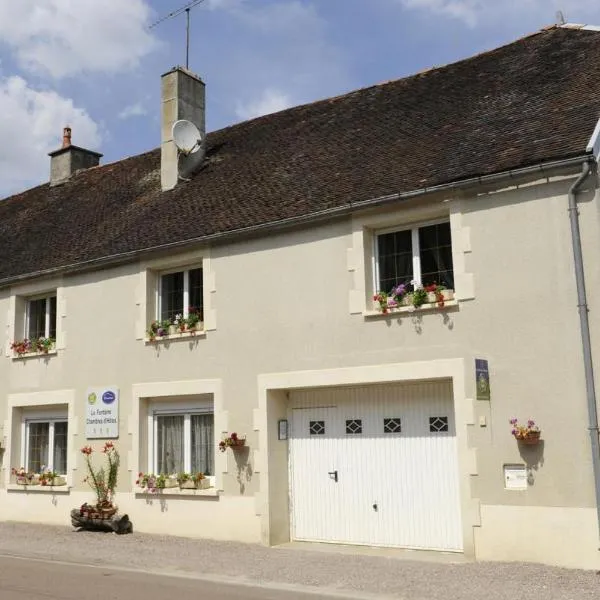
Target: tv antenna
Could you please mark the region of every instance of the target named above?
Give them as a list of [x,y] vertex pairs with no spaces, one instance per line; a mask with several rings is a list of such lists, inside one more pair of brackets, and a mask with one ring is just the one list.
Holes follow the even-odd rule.
[[190,10],[206,0],[194,0],[183,6],[160,18],[147,28],[152,29],[166,20],[176,17],[185,12],[186,14],[186,64],[185,62],[186,69],[189,69],[189,57],[190,35]]

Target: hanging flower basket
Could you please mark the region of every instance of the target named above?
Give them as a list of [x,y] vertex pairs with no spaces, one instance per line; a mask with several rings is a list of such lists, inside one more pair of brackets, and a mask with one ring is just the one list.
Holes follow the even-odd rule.
[[514,418],[509,421],[513,428],[512,429],[511,433],[519,443],[526,445],[537,445],[540,439],[541,430],[532,419],[528,420],[526,425],[519,425],[517,418]]
[[246,437],[239,437],[236,432],[232,432],[229,436],[223,439],[219,444],[219,449],[221,452],[225,452],[227,448],[232,448],[233,451],[238,450],[244,447],[246,443]]

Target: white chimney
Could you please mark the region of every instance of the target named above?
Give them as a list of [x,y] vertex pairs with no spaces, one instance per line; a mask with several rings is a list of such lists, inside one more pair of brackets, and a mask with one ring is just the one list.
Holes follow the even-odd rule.
[[176,186],[179,176],[179,167],[178,152],[173,140],[172,127],[175,122],[182,119],[191,121],[200,131],[202,141],[204,145],[205,129],[205,85],[199,77],[182,67],[176,67],[161,76],[161,186],[163,191],[172,189]]

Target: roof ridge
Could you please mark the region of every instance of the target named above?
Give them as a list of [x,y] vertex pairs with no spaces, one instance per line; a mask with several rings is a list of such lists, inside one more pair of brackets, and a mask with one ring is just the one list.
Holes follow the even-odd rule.
[[270,117],[275,114],[290,112],[322,103],[336,101],[350,96],[354,94],[401,81],[408,81],[414,78],[440,71],[454,65],[457,65],[478,59],[484,55],[491,54],[498,52],[512,45],[552,30],[564,29],[600,31],[600,27],[596,28],[586,26],[568,27],[554,24],[546,26],[539,30],[524,35],[509,42],[448,63],[425,68],[421,70],[401,77],[380,81],[380,82],[357,88],[332,96],[326,97],[296,105],[274,112],[231,124],[225,127],[210,133],[222,132],[232,128],[240,126],[246,123],[253,123]]

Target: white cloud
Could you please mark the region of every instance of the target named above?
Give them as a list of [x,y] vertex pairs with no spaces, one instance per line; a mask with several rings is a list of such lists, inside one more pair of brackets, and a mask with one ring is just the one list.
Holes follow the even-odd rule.
[[471,27],[482,25],[500,25],[508,20],[516,20],[537,23],[539,27],[554,23],[556,19],[556,12],[561,9],[569,22],[585,22],[589,20],[600,22],[600,5],[586,0],[398,0],[406,8],[426,11],[442,17],[451,17],[462,21]]
[[118,119],[127,119],[132,117],[143,116],[149,113],[147,110],[139,101],[137,103],[127,106],[118,114]]
[[23,78],[16,76],[0,79],[0,139],[4,140],[0,147],[0,198],[8,194],[49,179],[50,161],[47,153],[60,147],[63,126],[69,124],[72,128],[74,144],[91,149],[97,149],[101,140],[99,128],[92,118],[82,109],[75,107],[71,99],[63,97],[52,91],[39,91],[31,88]]
[[292,104],[290,97],[284,93],[275,89],[270,88],[263,91],[259,98],[245,103],[239,103],[236,109],[236,115],[242,119],[249,119],[267,114],[273,113],[284,109],[290,107]]
[[118,72],[137,66],[140,60],[153,49],[155,43],[147,28],[151,13],[147,0],[21,0],[0,0],[0,40],[13,50],[21,67],[33,72],[58,78],[74,75],[83,72]]

